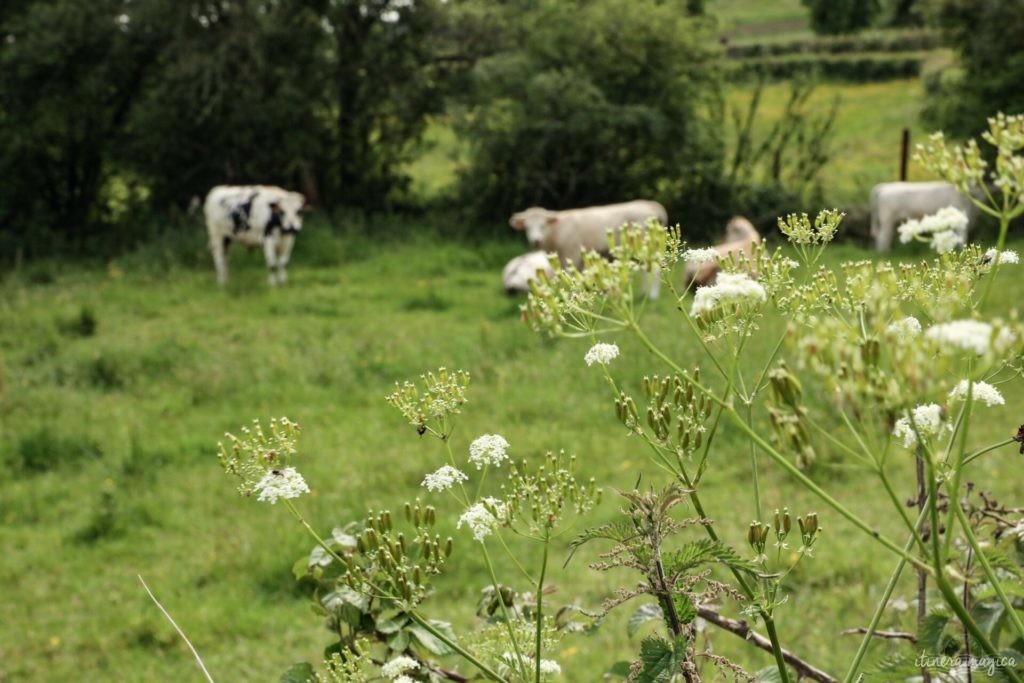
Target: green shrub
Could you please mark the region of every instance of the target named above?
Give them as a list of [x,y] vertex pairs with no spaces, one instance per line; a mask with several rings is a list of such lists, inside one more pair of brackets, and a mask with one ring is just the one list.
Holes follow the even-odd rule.
[[801,76],[815,76],[832,80],[855,82],[869,82],[916,77],[921,74],[925,54],[905,53],[891,56],[886,55],[843,57],[807,56],[769,57],[740,60],[731,67],[736,78],[753,78],[759,76],[772,80],[783,80]]
[[801,54],[842,54],[872,52],[892,52],[925,51],[935,49],[941,46],[941,36],[937,32],[921,29],[901,31],[889,31],[869,34],[832,36],[804,39],[775,43],[771,42],[729,46],[726,50],[726,57],[734,59]]

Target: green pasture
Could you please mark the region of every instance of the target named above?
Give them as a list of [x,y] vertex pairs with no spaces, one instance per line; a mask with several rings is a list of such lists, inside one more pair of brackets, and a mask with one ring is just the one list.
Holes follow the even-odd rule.
[[[370,508],[397,508],[417,495],[438,506],[442,529],[457,538],[456,556],[425,611],[468,632],[485,572],[467,532],[455,530],[455,503],[418,487],[423,475],[443,462],[439,443],[418,437],[382,399],[396,382],[442,365],[472,372],[470,400],[453,436],[457,454],[481,433],[502,433],[515,457],[535,462],[549,449],[578,454],[582,472],[594,476],[609,494],[584,525],[610,520],[620,507],[613,490],[665,482],[640,445],[617,422],[602,375],[582,362],[587,341],[549,341],[528,331],[500,284],[500,267],[523,247],[513,242],[458,245],[422,237],[377,246],[337,235],[313,222],[299,239],[287,288],[267,289],[260,254],[234,253],[231,285],[217,289],[197,225],[190,248],[170,256],[154,250],[95,267],[41,263],[5,275],[0,285],[0,526],[0,582],[0,681],[188,681],[200,678],[184,646],[145,595],[136,577],[142,575],[192,639],[218,681],[272,681],[296,660],[318,661],[328,636],[292,579],[291,566],[312,544],[284,509],[239,498],[216,462],[216,441],[254,418],[286,415],[302,424],[299,466],[314,491],[297,504],[321,532],[362,516]],[[784,646],[841,675],[859,642],[839,630],[865,625],[895,560],[764,460],[760,470],[765,512],[785,505],[796,513],[818,510],[825,532],[813,558],[788,580],[789,602],[776,613]],[[716,444],[701,493],[720,533],[744,554],[746,528],[754,516],[747,451],[738,434],[726,428]],[[593,683],[612,662],[635,656],[641,635],[626,637],[627,607],[593,636],[568,635],[552,655],[562,663],[565,681]],[[899,521],[873,480],[834,454],[823,451],[812,475],[884,533],[902,539]],[[616,587],[634,585],[636,576],[588,570],[601,548],[589,546],[564,570],[567,537],[556,543],[549,579],[559,590],[546,602],[596,608]],[[685,364],[699,360],[698,348],[667,297],[646,313],[652,337]],[[976,462],[969,477],[999,495],[1021,493],[1017,450],[1007,447]],[[1024,397],[1020,384],[1004,386],[1008,405],[982,411],[970,440],[982,445],[1006,437],[1021,420],[1016,408]],[[622,355],[612,368],[624,385],[638,392],[642,375],[666,370],[629,338],[621,337]],[[709,644],[753,672],[771,662],[730,634],[708,631]],[[1019,272],[1006,268],[991,307],[1003,313],[1024,294]],[[771,315],[750,342],[755,360],[764,360],[782,325]],[[891,469],[901,491],[911,494],[912,461],[897,448]],[[887,613],[881,627],[909,629],[914,619],[910,611]],[[521,590],[507,560],[495,546],[500,575]],[[842,245],[829,252],[833,261],[870,256]],[[536,559],[535,549],[512,538],[512,548],[526,560]],[[879,641],[868,656],[875,662],[897,646]],[[914,586],[905,580],[896,594],[910,601]]]

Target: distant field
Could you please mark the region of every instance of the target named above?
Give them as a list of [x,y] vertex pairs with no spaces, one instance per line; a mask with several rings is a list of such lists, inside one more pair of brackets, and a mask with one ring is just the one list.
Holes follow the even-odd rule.
[[[922,142],[927,134],[918,122],[924,94],[919,78],[866,84],[820,83],[808,102],[822,116],[828,112],[836,95],[840,98],[832,143],[832,160],[821,172],[826,202],[831,205],[867,204],[870,187],[879,182],[898,180],[901,133],[904,127],[911,129],[911,144]],[[761,116],[754,130],[764,132],[782,115],[789,91],[788,83],[777,83],[766,86],[761,103]],[[751,95],[749,86],[731,88],[729,95],[730,104],[745,109]],[[909,180],[926,179],[925,171],[911,162],[908,168]]]
[[812,35],[809,27],[807,10],[799,0],[711,0],[707,5],[707,11],[718,19],[719,24],[718,29],[719,34],[739,43],[785,40]]
[[[583,364],[585,342],[547,341],[528,332],[499,283],[500,267],[523,247],[516,244],[455,245],[417,239],[376,249],[334,237],[314,221],[299,239],[289,287],[268,290],[259,254],[233,253],[233,283],[223,292],[216,287],[196,229],[194,266],[154,254],[125,258],[101,268],[38,264],[0,280],[0,542],[0,579],[7,588],[0,604],[0,681],[198,681],[187,651],[141,590],[135,575],[142,574],[191,637],[218,681],[273,681],[295,660],[317,661],[328,634],[295,587],[290,567],[312,544],[284,510],[240,498],[215,461],[216,441],[256,417],[288,415],[304,427],[298,466],[314,489],[298,506],[321,531],[360,517],[368,507],[395,506],[424,494],[418,482],[442,461],[436,443],[420,439],[382,399],[395,383],[441,365],[472,372],[470,398],[453,439],[459,455],[476,434],[498,432],[509,438],[512,456],[537,461],[546,450],[566,448],[609,494],[587,523],[609,520],[620,507],[613,490],[632,487],[641,471],[646,485],[664,482],[642,448],[615,422],[602,375]],[[815,556],[787,581],[788,602],[776,612],[784,644],[835,673],[842,673],[859,641],[838,631],[866,624],[893,561],[766,462],[761,481],[765,509],[819,510],[825,531]],[[737,436],[726,430],[717,444],[701,493],[720,533],[740,550],[753,510],[742,494],[751,475]],[[427,496],[439,506],[442,531],[458,538],[457,562],[439,581],[429,613],[470,629],[484,571],[465,532],[454,530],[455,509],[448,498]],[[635,655],[641,637],[625,636],[626,609],[593,636],[567,636],[556,652],[569,683],[595,683],[612,662]],[[578,601],[592,610],[618,585],[631,585],[636,577],[623,573],[601,574],[585,569],[600,548],[587,548],[565,572],[565,540],[553,550],[551,605]],[[814,474],[886,534],[900,526],[859,473],[837,458]],[[652,335],[686,365],[699,354],[681,327],[672,300],[653,304],[647,315]],[[1007,448],[978,462],[974,474],[1002,494],[1019,485],[1019,455]],[[987,443],[1020,421],[1015,408],[1024,398],[1019,385],[1007,387],[1007,406],[986,410],[971,437]],[[618,338],[624,352],[613,370],[635,392],[644,374],[665,370],[629,339]],[[728,634],[710,633],[714,649],[754,671],[770,664],[769,659]],[[1024,294],[1018,274],[1007,272],[992,309],[1004,311]],[[750,343],[761,357],[783,322],[771,315]],[[910,611],[885,613],[884,628],[910,629]],[[899,490],[910,491],[910,460],[893,465]],[[864,258],[870,254],[841,245],[828,258]],[[869,653],[874,662],[894,645],[879,641]],[[907,581],[896,592],[909,602],[914,588]],[[511,540],[516,551],[529,560],[533,549]]]

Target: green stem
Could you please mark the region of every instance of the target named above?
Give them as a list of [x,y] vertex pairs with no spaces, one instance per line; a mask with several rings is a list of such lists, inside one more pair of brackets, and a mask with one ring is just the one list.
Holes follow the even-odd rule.
[[885,489],[895,507],[899,510],[901,516],[912,535],[921,545],[921,551],[925,553],[926,549],[923,543],[917,533],[917,526],[912,523],[905,510],[883,470],[879,468],[878,473]]
[[790,679],[787,670],[782,650],[775,627],[775,622],[771,616],[762,611],[762,617],[764,618],[765,628],[770,640],[773,652],[782,683],[789,683]]
[[542,645],[543,613],[542,604],[544,583],[548,558],[549,542],[549,537],[545,529],[545,535],[540,575],[537,583],[536,596],[536,612],[535,657],[535,679],[536,683],[541,683],[541,659]]
[[418,624],[437,638],[468,662],[476,667],[490,679],[502,683],[509,683],[508,681],[479,660],[473,655],[432,625],[424,618],[415,611],[411,611],[406,613]]
[[1008,439],[989,446],[985,447],[966,456],[963,461],[963,465],[966,465],[982,455],[1006,445],[1016,442],[1014,438],[1008,438]]
[[481,547],[485,561],[499,605],[501,610],[517,661],[517,666],[524,681],[528,679],[523,657],[505,604],[495,572],[485,545],[481,541]]
[[[990,271],[987,276],[982,296],[978,303],[977,308],[982,308],[987,300],[998,271],[998,253],[990,265]],[[997,242],[997,252],[1002,251],[1005,242],[1009,224],[1009,216],[1005,210],[999,214],[1000,221],[999,236]]]
[[[906,559],[901,557],[886,586],[856,653],[852,663],[844,678],[844,683],[855,683],[861,662],[866,654],[874,633],[890,598],[907,563]],[[919,538],[916,530],[924,520],[926,514],[922,511],[914,528],[911,536],[908,540],[905,547],[908,552]]]
[[987,558],[982,550],[966,516],[957,500],[950,500],[949,503],[955,514],[975,555],[979,562],[987,579],[1002,603],[1019,636],[1024,638],[1024,625],[1012,602],[1006,594]]
[[916,567],[928,572],[932,571],[931,567],[906,551],[871,527],[839,502],[808,477],[744,422],[732,405],[721,400],[708,389],[694,380],[681,368],[658,348],[637,325],[633,324],[632,328],[640,340],[653,354],[679,373],[686,381],[724,408],[737,426],[779,465],[794,477],[806,488],[825,502],[847,520],[891,551],[905,558]]
[[340,563],[340,566],[347,566],[346,561],[333,550],[320,536],[302,516],[295,507],[293,503],[288,499],[283,499],[287,507],[300,523],[312,536],[321,548],[325,550],[333,559]]

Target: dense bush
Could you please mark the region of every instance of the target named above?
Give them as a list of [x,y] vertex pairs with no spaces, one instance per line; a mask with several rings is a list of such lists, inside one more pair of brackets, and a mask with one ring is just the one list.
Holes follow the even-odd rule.
[[700,20],[687,18],[680,2],[598,0],[578,6],[548,1],[514,28],[521,49],[485,60],[478,65],[462,132],[472,145],[469,167],[461,179],[463,195],[485,216],[500,217],[534,204],[556,209],[614,202],[642,197],[662,200],[673,217],[683,205],[690,212],[700,212],[701,184],[719,174],[723,145],[719,128],[720,92],[716,59]]
[[810,23],[815,32],[821,34],[838,34],[854,32],[871,26],[882,9],[879,0],[802,0],[802,4],[807,7],[810,13]]
[[893,79],[902,79],[918,76],[921,72],[925,55],[859,56],[834,58],[817,56],[773,57],[740,60],[732,65],[732,72],[736,78],[749,78],[760,76],[775,80],[789,79],[798,76],[816,76],[829,79],[853,82],[869,82]]
[[934,49],[941,45],[941,37],[937,32],[920,29],[912,30],[890,31],[867,34],[830,36],[775,43],[771,42],[729,46],[726,50],[726,57],[740,59],[745,58],[802,54],[838,54],[872,52],[895,52],[924,51]]
[[923,114],[928,123],[959,136],[977,134],[982,120],[998,111],[1015,113],[1024,111],[1024,53],[1020,49],[1020,37],[1024,32],[1024,0],[1007,0],[999,2],[984,0],[942,0],[936,4],[935,19],[959,54],[959,69],[947,69],[928,78],[928,103]]

